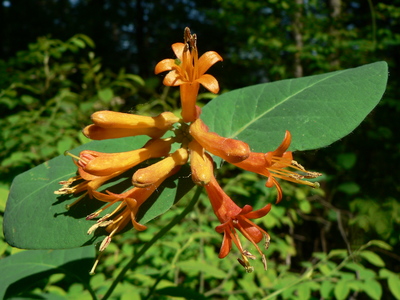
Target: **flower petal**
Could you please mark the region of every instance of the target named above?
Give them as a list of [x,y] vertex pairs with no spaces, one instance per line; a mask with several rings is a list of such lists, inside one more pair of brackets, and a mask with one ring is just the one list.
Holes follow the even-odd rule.
[[214,51],[209,51],[205,53],[199,58],[198,65],[199,74],[200,76],[204,74],[212,65],[219,61],[223,61],[222,57],[216,52]]
[[214,94],[219,92],[219,84],[217,80],[214,76],[208,74],[204,74],[199,78],[195,80],[200,83],[207,89]]
[[250,212],[245,215],[246,218],[251,219],[257,219],[263,217],[267,214],[268,214],[271,209],[271,205],[270,203],[268,204],[262,208],[258,210]]
[[164,77],[163,84],[167,86],[178,86],[187,82],[183,80],[179,73],[176,69],[175,69],[171,71]]
[[227,256],[229,253],[232,247],[232,242],[231,238],[228,234],[224,232],[223,242],[222,243],[219,254],[219,258],[223,258]]
[[184,43],[173,43],[175,44],[171,44],[173,45],[171,46],[177,58],[181,60],[182,58],[182,56],[185,45]]
[[157,64],[155,68],[155,74],[158,74],[162,72],[169,71],[173,70],[173,66],[174,68],[176,66],[176,62],[175,59],[165,59],[157,63]]

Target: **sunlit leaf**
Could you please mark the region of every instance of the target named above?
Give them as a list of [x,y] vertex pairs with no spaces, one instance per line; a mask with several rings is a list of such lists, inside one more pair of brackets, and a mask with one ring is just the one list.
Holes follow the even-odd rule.
[[201,117],[211,130],[223,136],[242,140],[250,144],[253,151],[261,152],[272,151],[282,142],[286,129],[292,133],[292,139],[291,150],[306,150],[315,149],[327,146],[350,133],[357,127],[377,104],[385,91],[388,75],[387,63],[383,62],[378,62],[351,69],[343,70],[329,73],[256,85],[232,91],[215,98],[204,107]]

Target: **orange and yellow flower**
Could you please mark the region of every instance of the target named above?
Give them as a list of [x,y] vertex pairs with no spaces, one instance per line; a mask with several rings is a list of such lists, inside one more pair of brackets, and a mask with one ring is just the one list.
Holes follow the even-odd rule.
[[167,86],[180,86],[180,90],[182,110],[182,117],[185,122],[192,122],[199,117],[195,106],[200,84],[213,93],[219,93],[219,84],[215,77],[206,73],[209,68],[217,62],[223,60],[221,56],[215,51],[208,51],[198,58],[197,42],[197,38],[195,34],[192,35],[189,28],[185,28],[184,35],[184,43],[176,43],[171,46],[177,58],[178,59],[165,59],[159,62],[155,68],[155,73],[158,74],[165,71],[169,71],[162,83]]
[[[251,205],[238,206],[223,190],[214,176],[214,163],[211,154],[219,157],[241,168],[267,177],[266,187],[277,187],[277,204],[282,198],[282,189],[277,179],[282,179],[318,188],[318,184],[303,180],[318,177],[320,173],[306,171],[300,164],[293,160],[292,151],[287,151],[291,142],[291,134],[287,130],[284,140],[276,150],[265,153],[251,152],[249,145],[243,141],[223,137],[211,131],[200,118],[201,109],[196,104],[200,84],[213,93],[217,93],[219,89],[218,81],[211,75],[205,74],[210,67],[223,58],[217,53],[209,50],[198,59],[197,38],[187,27],[184,33],[184,42],[171,45],[178,59],[164,59],[155,66],[155,73],[170,71],[163,80],[166,86],[180,86],[182,113],[182,119],[169,112],[165,112],[155,117],[150,117],[107,111],[99,111],[92,115],[93,124],[86,127],[82,132],[88,137],[95,140],[111,139],[130,136],[145,135],[152,137],[142,148],[130,151],[114,153],[105,153],[88,150],[82,151],[78,156],[74,156],[79,175],[73,177],[68,180],[59,182],[63,185],[55,194],[82,194],[70,207],[87,195],[107,203],[103,208],[87,216],[88,220],[96,218],[107,208],[117,205],[112,212],[101,217],[89,230],[89,234],[100,227],[104,227],[109,234],[100,245],[100,252],[106,248],[115,234],[131,223],[136,230],[145,230],[146,226],[137,222],[136,217],[139,207],[155,192],[165,179],[174,174],[186,163],[190,163],[192,179],[196,185],[204,186],[215,214],[221,224],[215,228],[217,232],[223,234],[223,239],[219,254],[220,259],[226,257],[235,243],[241,255],[239,261],[249,273],[253,270],[248,259],[255,259],[254,255],[244,248],[239,237],[239,232],[248,240],[261,256],[265,270],[267,266],[266,258],[258,244],[265,238],[264,247],[268,248],[270,240],[269,234],[251,220],[266,216],[271,208],[271,203],[254,212]],[[144,168],[136,170],[132,177],[132,187],[121,194],[97,191],[104,183],[143,162],[157,157],[158,161]],[[176,137],[161,139],[172,127]],[[181,144],[177,147],[171,147],[175,143]]]
[[287,151],[291,142],[291,135],[289,131],[286,131],[285,138],[279,147],[273,151],[265,153],[261,153],[251,152],[247,159],[237,163],[232,163],[235,165],[245,170],[263,175],[268,178],[266,184],[267,187],[276,187],[278,193],[276,203],[280,202],[283,194],[282,189],[276,178],[282,179],[296,183],[307,185],[315,188],[319,188],[319,183],[307,181],[302,179],[308,179],[315,178],[322,175],[321,173],[307,171],[300,164],[293,160],[293,156],[291,151]]

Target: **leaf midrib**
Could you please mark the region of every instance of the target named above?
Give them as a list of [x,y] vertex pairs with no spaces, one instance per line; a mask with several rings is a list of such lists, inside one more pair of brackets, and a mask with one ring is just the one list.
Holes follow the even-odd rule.
[[[273,110],[290,99],[291,98],[308,89],[320,83],[333,77],[343,73],[344,72],[349,71],[347,70],[342,70],[344,71],[340,71],[332,72],[334,73],[330,76],[326,76],[321,80],[317,81],[306,87],[301,89],[297,92],[285,98],[281,101],[276,104],[269,109],[262,113],[258,116],[254,118],[253,118],[247,123],[236,131],[230,134],[230,138],[236,137],[242,132],[254,123],[265,115]],[[293,80],[295,79],[291,79],[289,80]]]

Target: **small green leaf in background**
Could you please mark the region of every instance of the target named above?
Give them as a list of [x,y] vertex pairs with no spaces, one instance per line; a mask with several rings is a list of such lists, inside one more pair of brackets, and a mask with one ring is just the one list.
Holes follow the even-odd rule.
[[375,253],[369,250],[364,250],[360,252],[360,256],[367,260],[370,263],[378,267],[384,267],[385,265],[385,264],[381,257],[379,256]]
[[394,273],[388,277],[388,285],[391,292],[396,299],[400,299],[400,278],[398,274],[394,274]]
[[109,88],[106,88],[99,91],[98,90],[98,95],[100,99],[107,102],[111,101],[114,95],[113,90]]
[[373,279],[369,279],[364,282],[363,287],[364,290],[371,299],[381,299],[382,293],[382,288],[380,284],[380,283]]
[[[59,156],[16,177],[11,186],[4,216],[4,234],[7,242],[15,247],[26,249],[61,249],[78,247],[92,244],[105,237],[98,235],[87,235],[87,231],[93,224],[94,220],[86,221],[85,217],[100,208],[104,203],[87,197],[67,211],[65,207],[79,197],[60,196],[53,193],[60,188],[59,182],[68,179],[76,174],[77,168],[70,157]],[[163,213],[167,210],[194,186],[187,169],[182,168],[181,172],[168,179],[142,206],[139,210],[137,220],[143,224]],[[70,151],[77,156],[81,150],[88,149],[104,152],[121,152],[141,148],[147,141],[149,137],[141,136],[115,140],[93,141]],[[127,174],[112,183],[118,183],[119,190],[114,192],[122,192],[131,185],[131,174]],[[103,212],[110,212],[112,208]]]
[[350,291],[349,282],[348,280],[344,279],[340,280],[339,280],[334,289],[334,293],[335,297],[337,300],[341,300],[346,299]]
[[378,62],[355,68],[312,76],[256,85],[228,92],[215,98],[203,108],[201,117],[211,130],[225,137],[240,139],[248,143],[254,152],[265,152],[273,150],[282,142],[286,129],[292,133],[292,142],[290,150],[310,150],[327,146],[350,133],[359,125],[380,100],[385,90],[388,76],[388,70],[386,62]]
[[[94,262],[95,254],[95,249],[92,247],[81,247],[83,248],[64,250],[40,250],[24,251],[7,257],[0,260],[0,272],[2,278],[0,282],[0,299],[4,299],[5,295],[11,296],[13,294],[22,291],[27,284],[31,285],[34,281],[46,278],[51,274],[58,273],[62,273],[72,277],[85,285],[88,285],[90,276],[88,272]],[[8,289],[12,283],[12,290]]]

